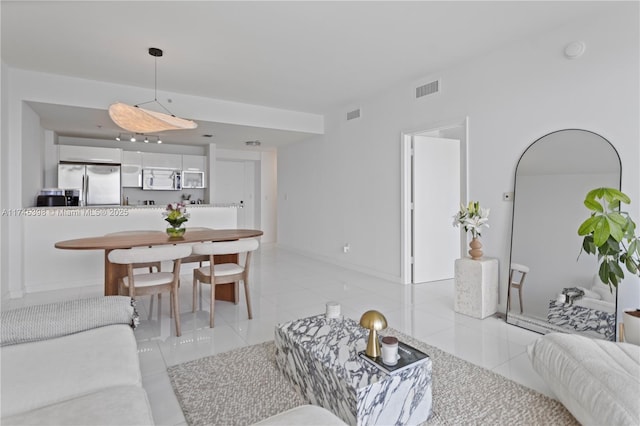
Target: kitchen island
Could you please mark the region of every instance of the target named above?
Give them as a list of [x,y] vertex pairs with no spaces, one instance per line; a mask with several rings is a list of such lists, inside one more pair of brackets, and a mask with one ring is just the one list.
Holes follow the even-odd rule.
[[[104,284],[104,252],[97,250],[61,250],[55,248],[55,242],[130,230],[157,230],[164,231],[168,224],[162,216],[165,206],[110,206],[106,207],[46,207],[25,209],[11,214],[20,215],[23,235],[23,289],[26,293],[84,287],[102,288]],[[204,205],[187,205],[187,210],[191,217],[185,227],[205,227],[215,229],[235,229],[237,225],[237,208],[233,206],[223,207]],[[182,269],[186,273],[197,264],[190,264]]]

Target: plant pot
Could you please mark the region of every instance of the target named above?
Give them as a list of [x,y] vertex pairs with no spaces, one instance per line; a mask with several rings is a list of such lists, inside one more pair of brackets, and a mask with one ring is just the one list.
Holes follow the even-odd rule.
[[625,311],[623,316],[624,328],[624,342],[631,343],[636,345],[640,345],[640,310],[634,310],[632,311]]
[[471,257],[473,260],[477,260],[481,259],[483,255],[483,251],[481,250],[482,246],[482,244],[478,238],[473,238],[469,245],[472,248],[468,252]]

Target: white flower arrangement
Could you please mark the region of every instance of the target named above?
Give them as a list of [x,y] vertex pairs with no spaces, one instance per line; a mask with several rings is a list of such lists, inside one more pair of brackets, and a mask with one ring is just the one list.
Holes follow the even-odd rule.
[[481,236],[481,227],[489,227],[488,220],[490,209],[481,208],[479,202],[472,201],[465,207],[462,203],[460,206],[460,210],[454,217],[453,227],[462,226],[466,232],[471,232],[474,239]]

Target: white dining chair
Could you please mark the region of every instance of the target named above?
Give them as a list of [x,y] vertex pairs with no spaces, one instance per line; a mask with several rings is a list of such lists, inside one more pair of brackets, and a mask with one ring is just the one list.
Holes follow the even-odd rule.
[[[179,245],[167,245],[129,249],[114,249],[108,255],[109,261],[113,263],[127,265],[127,276],[119,278],[119,293],[134,298],[141,295],[158,295],[160,306],[160,294],[166,292],[170,294],[170,317],[175,316],[176,335],[181,336],[178,290],[181,260],[191,254],[191,247]],[[165,261],[173,261],[173,267],[172,272],[156,272],[134,273],[135,265],[150,262],[162,262]]]
[[[209,266],[204,266],[194,270],[193,279],[193,302],[192,311],[195,312],[197,293],[202,300],[201,283],[211,284],[210,311],[210,327],[214,328],[214,317],[215,285],[234,283],[237,304],[238,298],[238,282],[243,281],[248,314],[248,318],[252,320],[252,313],[248,279],[251,261],[251,254],[260,246],[257,239],[251,238],[232,241],[195,244],[192,248],[193,255],[209,255]],[[215,255],[234,255],[238,256],[237,263],[227,263],[215,264]]]
[[[187,258],[183,259],[183,263],[193,263],[198,262],[200,267],[202,267],[204,262],[208,260],[208,257],[203,255],[197,255],[193,254]],[[187,232],[210,231],[214,229],[205,227],[188,227]],[[183,244],[193,248],[193,245],[200,243],[183,243]]]
[[[130,230],[126,231],[121,231],[109,233],[104,236],[130,236],[145,235],[160,234],[164,235],[166,231],[146,230]],[[161,262],[147,262],[145,263],[134,264],[134,269],[148,268],[149,273],[153,273],[153,268],[156,268],[157,273],[161,271]],[[148,316],[149,321],[152,316],[155,295],[151,295]],[[160,294],[158,294],[158,300],[159,298],[158,307],[160,302]],[[133,247],[133,249],[138,249],[141,247]]]
[[[165,234],[165,231],[147,230],[132,230],[128,231],[121,231],[104,234],[107,236],[133,236],[140,235],[161,234]],[[152,272],[152,268],[155,267],[159,272],[161,269],[161,262],[150,262],[148,263],[135,265],[134,268],[149,268],[149,272]],[[134,248],[137,249],[137,247]]]

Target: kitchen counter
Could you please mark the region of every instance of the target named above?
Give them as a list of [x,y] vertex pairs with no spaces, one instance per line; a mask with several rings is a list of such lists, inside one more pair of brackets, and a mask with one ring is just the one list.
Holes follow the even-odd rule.
[[[21,210],[36,209],[88,209],[97,208],[101,209],[106,208],[148,208],[165,209],[167,205],[163,204],[146,205],[144,204],[131,204],[127,205],[105,205],[83,206],[48,206],[28,207]],[[215,203],[211,204],[184,204],[188,211],[190,208],[204,208],[208,207],[223,208],[243,208],[243,204],[233,203]]]
[[[102,287],[104,279],[103,273],[104,253],[96,251],[78,251],[71,252],[55,249],[54,244],[59,241],[103,235],[114,232],[133,230],[157,230],[164,231],[168,225],[161,214],[167,206],[159,205],[149,206],[102,206],[80,207],[38,207],[8,211],[2,214],[22,216],[23,230],[23,281],[27,292],[44,291],[78,287],[97,286]],[[238,209],[233,207],[216,207],[209,205],[187,205],[187,212],[191,215],[185,227],[205,227],[217,229],[237,229],[237,217]]]

